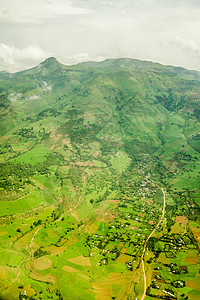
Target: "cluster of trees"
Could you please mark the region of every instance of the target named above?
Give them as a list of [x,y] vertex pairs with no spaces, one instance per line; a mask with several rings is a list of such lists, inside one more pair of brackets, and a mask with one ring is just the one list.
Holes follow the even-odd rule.
[[28,163],[8,163],[10,162],[2,163],[0,165],[0,188],[17,191],[24,188],[26,183],[31,183],[30,179],[28,179],[38,172],[39,173],[43,175],[49,175],[51,172],[49,168],[52,165],[62,165],[66,161],[65,160],[62,154],[55,152],[51,152],[53,153],[49,153],[46,157],[46,160],[42,162],[38,162],[36,165],[32,165]]
[[20,136],[24,138],[36,138],[36,135],[33,129],[33,127],[29,128],[22,128],[18,131],[13,134]]
[[17,191],[19,188],[23,188],[25,183],[30,183],[29,178],[29,177],[34,175],[35,171],[35,168],[30,164],[19,164],[21,163],[16,164],[6,163],[2,163],[4,164],[0,164],[0,187],[4,189]]

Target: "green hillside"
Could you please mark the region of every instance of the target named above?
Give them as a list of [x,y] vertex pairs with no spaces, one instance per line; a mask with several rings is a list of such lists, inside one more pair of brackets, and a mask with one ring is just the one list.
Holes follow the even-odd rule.
[[200,73],[182,68],[161,65],[156,63],[125,58],[98,62],[87,62],[72,66],[64,66],[52,57],[32,69],[12,74],[8,73],[0,73],[0,255],[0,298],[9,300],[22,299],[103,299],[188,299],[195,300],[199,298],[199,262],[200,148]]

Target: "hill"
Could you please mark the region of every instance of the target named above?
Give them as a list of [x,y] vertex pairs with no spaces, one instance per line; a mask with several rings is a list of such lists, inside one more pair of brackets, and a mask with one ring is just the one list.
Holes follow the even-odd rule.
[[199,221],[200,127],[200,73],[181,68],[127,58],[83,63],[72,66],[65,66],[52,57],[31,69],[12,74],[4,72],[0,73],[0,191],[1,199],[0,222],[0,252],[2,256],[0,286],[3,299],[20,299],[25,292],[30,299],[127,299],[141,298],[145,295],[145,299],[169,297],[176,299],[197,299],[199,291],[198,284]]

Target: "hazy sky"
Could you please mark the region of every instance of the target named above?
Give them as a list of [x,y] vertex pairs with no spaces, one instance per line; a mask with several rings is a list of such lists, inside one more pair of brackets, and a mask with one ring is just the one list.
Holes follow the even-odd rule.
[[54,56],[61,62],[68,64],[89,60],[102,60],[106,58],[129,57],[155,61],[165,64],[177,65],[192,69],[200,70],[200,0],[80,0],[0,0],[0,70],[5,69],[12,72],[36,65],[49,56]]

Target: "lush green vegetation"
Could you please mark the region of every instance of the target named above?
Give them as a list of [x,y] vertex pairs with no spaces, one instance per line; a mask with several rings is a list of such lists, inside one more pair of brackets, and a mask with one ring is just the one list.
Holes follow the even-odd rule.
[[[38,66],[30,70],[13,74],[0,74],[0,195],[1,199],[0,220],[0,299],[98,299],[140,299],[145,291],[145,299],[198,299],[200,291],[199,286],[199,249],[200,175],[199,112],[200,78],[199,73],[180,68],[168,67],[148,62],[127,59],[109,60],[100,63],[90,62],[68,67],[60,64],[54,58],[50,58]],[[144,276],[142,262],[145,270],[146,289],[144,292]],[[166,196],[165,207],[163,190]],[[164,206],[164,218],[161,217]]]

